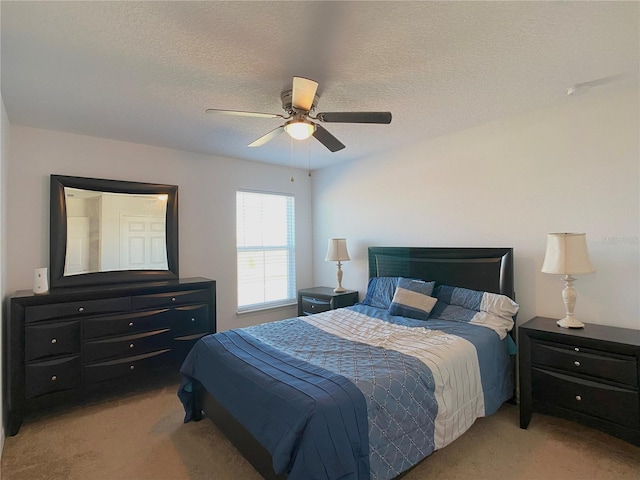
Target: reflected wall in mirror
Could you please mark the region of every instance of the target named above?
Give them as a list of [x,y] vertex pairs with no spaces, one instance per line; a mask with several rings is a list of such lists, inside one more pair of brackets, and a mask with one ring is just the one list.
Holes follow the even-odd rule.
[[133,281],[152,281],[178,278],[177,186],[156,184],[52,175],[51,180],[50,255],[51,287],[75,286],[117,283]]

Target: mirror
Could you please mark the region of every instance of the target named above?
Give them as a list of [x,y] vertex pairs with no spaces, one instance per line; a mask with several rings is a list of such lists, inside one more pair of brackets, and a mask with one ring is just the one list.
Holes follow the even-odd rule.
[[50,288],[144,281],[178,279],[178,245],[177,186],[55,175],[51,175],[50,206]]

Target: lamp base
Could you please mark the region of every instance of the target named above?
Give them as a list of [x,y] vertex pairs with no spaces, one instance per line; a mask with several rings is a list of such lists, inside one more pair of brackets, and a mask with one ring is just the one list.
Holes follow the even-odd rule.
[[341,262],[339,259],[337,262],[337,280],[338,286],[332,290],[336,293],[342,293],[346,291],[342,286],[342,282],[343,274],[341,267]]
[[557,325],[564,328],[584,328],[584,323],[581,322],[577,320],[572,316],[565,316],[564,318],[557,321]]

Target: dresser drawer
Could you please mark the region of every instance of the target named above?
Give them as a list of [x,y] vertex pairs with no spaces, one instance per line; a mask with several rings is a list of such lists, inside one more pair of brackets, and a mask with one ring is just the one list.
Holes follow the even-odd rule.
[[563,370],[568,372],[591,376],[624,384],[638,388],[637,358],[631,356],[613,355],[594,350],[562,344],[556,344],[532,341],[531,346],[531,361],[534,366],[547,366]]
[[154,331],[112,338],[91,341],[84,344],[83,355],[83,363],[91,363],[112,358],[124,357],[146,353],[171,347],[172,340],[172,336],[169,329],[163,329]]
[[173,309],[171,313],[172,321],[172,326],[175,335],[186,335],[198,333],[209,333],[209,310],[207,305],[202,304],[200,305],[195,305],[180,307]]
[[558,406],[573,411],[578,412],[635,429],[640,428],[640,406],[638,392],[587,380],[559,373],[533,368],[531,372],[533,399],[540,402]]
[[163,307],[169,307],[169,306],[192,303],[206,303],[210,300],[208,290],[184,290],[186,291],[170,292],[155,294],[135,296],[131,298],[132,309],[137,309]]
[[32,325],[25,328],[25,361],[31,361],[48,357],[79,353],[80,349],[80,323],[78,319],[73,321],[63,322],[51,324]]
[[82,315],[123,311],[129,310],[130,306],[130,297],[119,297],[117,298],[103,299],[61,303],[54,303],[47,305],[29,306],[25,308],[25,319],[26,323],[64,317],[69,317],[77,315]]
[[143,376],[151,371],[164,366],[170,357],[171,349],[164,349],[159,351],[113,360],[87,365],[84,368],[84,374],[85,382],[90,383],[97,383],[109,380],[121,378],[123,379]]
[[174,338],[174,343],[172,349],[172,354],[176,360],[175,362],[178,372],[184,360],[198,340],[203,337],[209,335],[209,333],[199,333],[197,334],[191,335]]
[[302,296],[301,300],[302,310],[304,314],[309,315],[323,312],[331,310],[331,304],[329,300],[320,299],[312,297]]
[[81,364],[79,355],[62,359],[58,359],[42,362],[27,364],[25,368],[25,390],[26,398],[32,398],[44,394],[73,389],[79,387],[81,382]]
[[85,340],[118,335],[135,333],[171,327],[171,309],[158,309],[147,311],[118,315],[88,318],[83,320],[84,330],[83,334]]

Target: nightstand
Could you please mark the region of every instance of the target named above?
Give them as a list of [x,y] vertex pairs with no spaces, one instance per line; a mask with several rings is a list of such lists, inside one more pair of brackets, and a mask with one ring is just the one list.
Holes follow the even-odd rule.
[[583,329],[567,329],[557,326],[555,319],[536,317],[518,328],[519,345],[520,401],[520,428],[527,429],[534,411],[566,418],[606,432],[640,446],[640,330],[619,328],[586,323]]
[[339,293],[334,292],[332,287],[315,287],[314,288],[302,289],[298,291],[298,316],[310,315],[334,309],[351,306],[358,302],[358,291],[349,290]]

